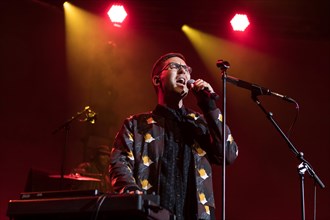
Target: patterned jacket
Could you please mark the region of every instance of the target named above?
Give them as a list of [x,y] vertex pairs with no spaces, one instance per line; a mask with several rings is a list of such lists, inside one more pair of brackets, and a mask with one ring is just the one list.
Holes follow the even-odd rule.
[[[111,155],[109,171],[111,182],[115,192],[123,193],[127,190],[133,190],[137,189],[145,191],[148,193],[158,192],[160,160],[164,149],[164,124],[166,119],[162,116],[158,115],[154,111],[152,112],[131,116],[125,120],[122,127],[116,136]],[[212,176],[211,163],[222,165],[222,114],[218,108],[209,112],[203,116],[198,113],[188,109],[185,118],[188,125],[191,130],[191,134],[192,142],[191,146],[195,169],[195,177],[198,212],[199,219],[210,219],[210,207],[214,207],[214,199],[212,185]],[[226,163],[231,164],[236,158],[238,154],[238,149],[235,143],[228,127],[227,128],[227,133]]]

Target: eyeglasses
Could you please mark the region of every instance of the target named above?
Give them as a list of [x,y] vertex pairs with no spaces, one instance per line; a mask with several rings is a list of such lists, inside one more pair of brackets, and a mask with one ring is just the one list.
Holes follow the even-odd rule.
[[183,70],[187,73],[191,74],[192,72],[192,68],[190,66],[184,65],[178,63],[172,62],[169,63],[163,67],[163,69],[159,72],[163,72],[162,71],[170,69],[170,70],[174,70],[178,71],[179,69],[183,68]]

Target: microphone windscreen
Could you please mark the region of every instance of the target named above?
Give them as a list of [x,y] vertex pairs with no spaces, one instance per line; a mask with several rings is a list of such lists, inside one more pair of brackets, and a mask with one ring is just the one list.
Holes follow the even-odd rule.
[[187,88],[190,89],[194,87],[194,85],[193,85],[195,81],[194,79],[191,79],[187,81]]

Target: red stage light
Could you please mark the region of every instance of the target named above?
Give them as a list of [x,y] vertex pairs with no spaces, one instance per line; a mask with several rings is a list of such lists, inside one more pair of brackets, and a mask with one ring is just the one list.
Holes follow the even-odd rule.
[[127,12],[125,10],[123,5],[112,5],[107,14],[108,14],[109,17],[111,21],[115,26],[120,27],[121,25],[124,21],[127,16]]
[[247,15],[243,14],[236,14],[232,19],[230,22],[234,31],[243,31],[248,27],[250,23],[248,19]]

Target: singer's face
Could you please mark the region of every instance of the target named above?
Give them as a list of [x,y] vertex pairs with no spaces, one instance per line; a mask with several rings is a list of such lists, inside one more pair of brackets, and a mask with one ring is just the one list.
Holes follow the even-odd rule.
[[[165,61],[163,68],[165,68],[160,74],[160,84],[162,92],[166,95],[171,95],[171,94],[175,95],[179,97],[183,97],[187,95],[188,91],[187,84],[187,82],[191,77],[190,73],[186,64],[181,58],[177,57],[172,57]],[[176,65],[179,64],[181,65]]]

